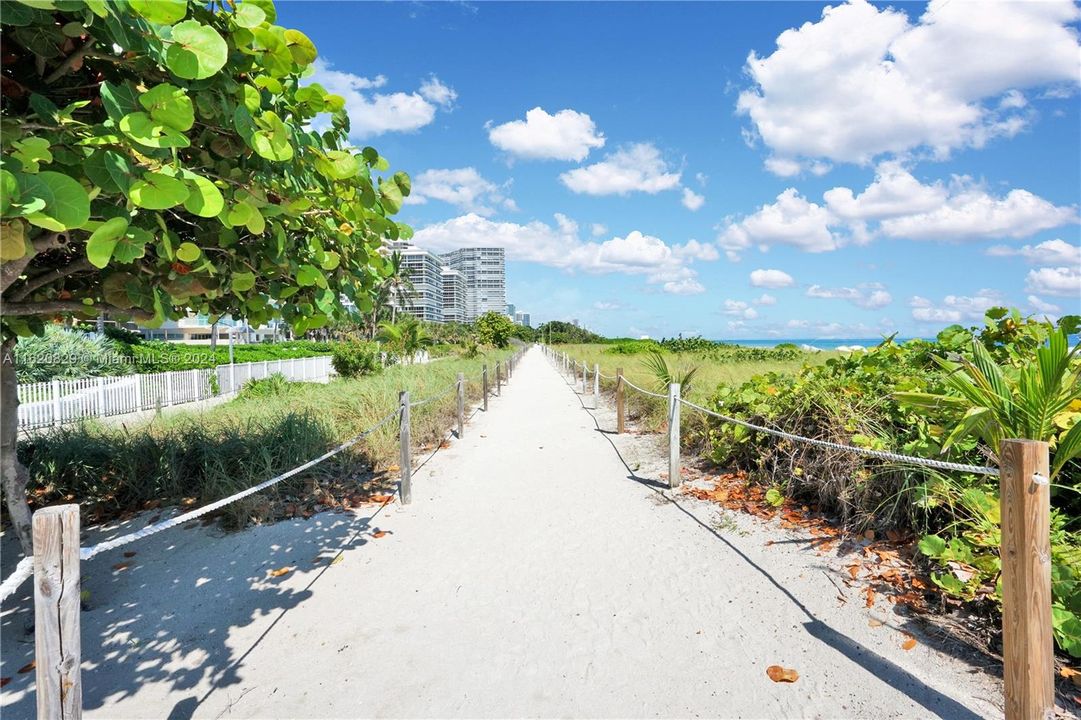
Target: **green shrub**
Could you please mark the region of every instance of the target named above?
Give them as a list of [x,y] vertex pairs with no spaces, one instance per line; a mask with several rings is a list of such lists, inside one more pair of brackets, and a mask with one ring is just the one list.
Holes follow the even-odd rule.
[[288,393],[292,387],[301,384],[290,382],[282,373],[273,373],[267,378],[250,380],[244,384],[238,394],[239,399],[247,399],[273,397],[277,397]]
[[15,353],[18,382],[25,383],[50,381],[55,378],[68,379],[96,376],[110,376],[130,374],[136,371],[134,358],[127,346],[100,335],[65,329],[59,325],[47,325],[43,335],[24,338],[16,345]]
[[659,351],[662,346],[654,340],[622,340],[603,351],[608,354],[621,355],[631,355],[643,353]]
[[351,378],[378,373],[382,369],[379,346],[370,342],[349,341],[335,344],[332,355],[332,364],[336,372],[342,377]]

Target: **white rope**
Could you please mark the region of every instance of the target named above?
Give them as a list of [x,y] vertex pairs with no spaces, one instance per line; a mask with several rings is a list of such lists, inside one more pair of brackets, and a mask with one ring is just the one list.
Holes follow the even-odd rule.
[[351,447],[374,432],[394,418],[399,416],[401,411],[397,408],[382,419],[374,426],[324,454],[302,465],[252,487],[197,509],[157,523],[149,525],[139,530],[80,550],[80,559],[88,560],[103,552],[120,547],[190,521],[241,499],[249,496],[296,475],[337,454]]
[[14,570],[0,585],[0,602],[4,601],[19,588],[24,581],[33,575],[33,557],[23,557],[16,566]]
[[682,404],[723,420],[757,431],[791,440],[887,460],[930,467],[938,469],[994,476],[999,476],[999,469],[990,467],[948,462],[853,446],[810,438],[760,426],[712,411],[681,398]]
[[667,400],[668,396],[667,395],[655,393],[644,389],[634,384],[630,381],[624,376],[622,381],[627,385],[633,388],[646,395],[658,398]]

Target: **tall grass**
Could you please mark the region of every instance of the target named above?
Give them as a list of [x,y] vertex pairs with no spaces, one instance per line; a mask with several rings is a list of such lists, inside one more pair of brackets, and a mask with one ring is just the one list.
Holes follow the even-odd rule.
[[[494,363],[511,355],[508,349],[471,359],[450,358],[424,365],[394,366],[378,375],[321,384],[287,383],[276,385],[274,393],[243,393],[236,399],[201,412],[182,412],[133,425],[93,422],[61,428],[20,442],[19,454],[31,473],[30,496],[36,506],[61,501],[81,503],[100,518],[140,509],[155,501],[202,505],[258,483],[305,462],[372,427],[398,406],[398,392],[407,389],[413,402],[443,392],[455,382],[458,372],[465,373],[467,403],[481,400],[480,370],[485,363],[494,381]],[[344,478],[398,462],[397,422],[392,421],[352,449],[276,487],[267,493],[302,493],[309,479]],[[412,439],[417,450],[436,446],[453,424],[457,397],[452,391],[440,400],[412,409]],[[249,503],[228,507],[232,524],[243,525],[250,517],[252,504],[266,501],[262,492]]]

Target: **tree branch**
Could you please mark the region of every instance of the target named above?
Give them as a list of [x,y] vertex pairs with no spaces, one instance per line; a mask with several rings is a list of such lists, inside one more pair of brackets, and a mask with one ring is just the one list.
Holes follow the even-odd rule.
[[48,250],[64,247],[68,241],[66,233],[58,232],[43,234],[31,242],[32,250],[21,258],[5,262],[0,267],[0,293],[4,292],[15,282],[19,279],[25,269],[37,255]]
[[19,317],[46,316],[69,313],[88,314],[93,314],[101,312],[111,312],[132,317],[141,320],[147,320],[153,318],[154,314],[138,309],[125,309],[103,303],[88,305],[76,300],[51,301],[16,303],[3,303],[3,315]]
[[25,284],[14,292],[10,298],[10,302],[20,302],[37,290],[50,283],[73,274],[84,271],[90,271],[94,269],[88,258],[82,257],[65,266],[48,271],[27,280]]
[[96,43],[96,39],[92,35],[88,35],[86,40],[81,47],[73,52],[51,73],[44,80],[45,84],[49,85],[55,82],[65,75],[77,61],[81,59],[91,48]]

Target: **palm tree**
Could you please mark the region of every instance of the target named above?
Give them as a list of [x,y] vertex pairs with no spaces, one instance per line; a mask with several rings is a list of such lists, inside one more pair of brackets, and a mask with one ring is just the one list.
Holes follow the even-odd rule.
[[379,331],[375,338],[395,352],[407,363],[411,363],[417,353],[424,347],[432,343],[432,339],[421,323],[414,316],[406,315],[397,323],[385,321],[379,324]]
[[366,318],[369,339],[376,339],[377,330],[381,322],[388,319],[391,324],[395,323],[397,319],[396,314],[398,308],[407,305],[409,295],[414,289],[407,269],[402,266],[403,258],[399,252],[393,252],[387,259],[392,271],[376,285],[371,292],[372,308]]

